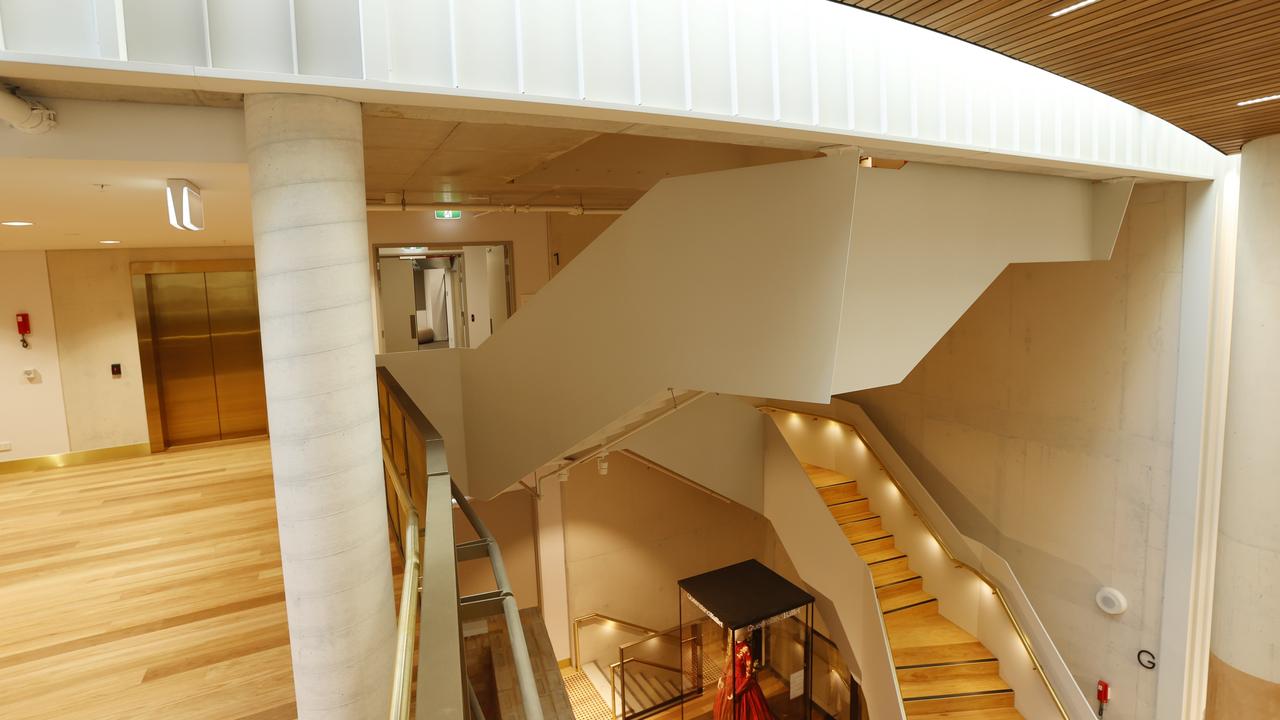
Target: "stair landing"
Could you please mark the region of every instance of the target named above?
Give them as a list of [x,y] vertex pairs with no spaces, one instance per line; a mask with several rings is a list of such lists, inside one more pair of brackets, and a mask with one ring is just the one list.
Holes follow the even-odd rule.
[[896,546],[893,535],[883,527],[869,500],[860,494],[855,481],[831,469],[807,464],[803,467],[850,544],[870,568],[889,640],[904,705],[909,720],[1022,720],[1014,705],[1014,692],[1000,676],[997,658],[976,638],[940,614],[937,599],[924,590],[924,579],[913,569],[909,557]]

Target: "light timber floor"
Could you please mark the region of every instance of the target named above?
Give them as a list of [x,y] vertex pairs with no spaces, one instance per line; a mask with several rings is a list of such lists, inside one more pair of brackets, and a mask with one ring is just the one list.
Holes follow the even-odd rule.
[[142,458],[61,469],[0,476],[0,717],[9,720],[61,719],[274,720],[296,718],[268,445],[264,439],[167,452]]

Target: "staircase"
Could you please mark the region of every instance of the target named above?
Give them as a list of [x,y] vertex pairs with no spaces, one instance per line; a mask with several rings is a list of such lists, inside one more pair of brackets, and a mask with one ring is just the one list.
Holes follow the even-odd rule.
[[870,500],[858,492],[857,483],[843,475],[827,468],[804,464],[805,472],[852,547],[870,568],[888,636],[906,717],[916,720],[1021,720],[1022,716],[1014,707],[1014,692],[1000,676],[998,659],[976,638],[940,614],[938,600],[924,590],[924,579],[912,569],[909,557],[896,546],[894,536],[881,526],[880,517],[870,505]]
[[[615,675],[615,683],[610,704],[617,717],[634,718],[642,717],[665,707],[681,695],[679,674],[659,668],[638,667],[633,662],[628,664],[624,702],[621,675]],[[595,688],[601,698],[610,698],[609,670],[602,670],[595,661],[583,665],[582,672]],[[620,712],[619,708],[625,708],[625,712]]]

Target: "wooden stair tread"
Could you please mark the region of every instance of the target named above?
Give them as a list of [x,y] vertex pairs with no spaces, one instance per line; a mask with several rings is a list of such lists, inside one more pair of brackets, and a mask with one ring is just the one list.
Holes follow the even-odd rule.
[[857,553],[863,562],[871,563],[883,560],[887,560],[897,557],[906,557],[906,553],[899,549],[891,534],[890,536],[853,545],[853,551]]
[[939,614],[936,602],[884,615],[884,620],[896,666],[901,667],[986,660],[993,659],[994,655],[976,638]]
[[936,602],[936,598],[923,589],[923,579],[918,579],[892,585],[876,590],[882,613],[892,613],[928,602]]
[[853,520],[866,519],[870,517],[879,517],[876,513],[872,512],[868,500],[864,499],[848,501],[828,506],[829,511],[838,523],[845,523]]
[[904,557],[870,565],[874,585],[877,589],[920,577],[910,566],[908,558]]
[[847,483],[851,480],[846,476],[828,468],[802,463],[803,468],[815,487],[820,488]]
[[911,720],[922,720],[930,718],[945,718],[950,717],[971,720],[990,718],[1001,720],[1022,717],[1018,715],[1010,716],[1002,713],[1014,709],[1015,695],[1011,691],[995,693],[924,699],[910,700],[903,703],[907,718]]
[[909,715],[914,720],[1026,720],[1015,708],[989,708],[991,709],[948,711],[919,715]]
[[927,698],[939,698],[953,696],[1011,692],[1010,686],[999,676],[999,663],[991,661],[896,670],[903,701]]
[[858,543],[892,537],[890,533],[881,526],[879,515],[867,519],[841,524],[840,527],[849,543]]
[[829,506],[843,502],[866,499],[858,490],[857,483],[852,481],[819,488],[819,493],[824,503]]

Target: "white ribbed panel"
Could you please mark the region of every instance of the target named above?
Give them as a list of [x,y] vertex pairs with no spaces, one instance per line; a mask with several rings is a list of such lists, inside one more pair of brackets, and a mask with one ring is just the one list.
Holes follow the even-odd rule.
[[[183,53],[173,43],[206,34],[214,70],[194,65],[194,74],[265,79],[249,70],[314,76],[345,75],[398,84],[425,92],[454,91],[495,100],[558,100],[681,115],[691,112],[712,119],[745,121],[846,137],[849,144],[904,141],[975,151],[1116,167],[1118,176],[1143,171],[1211,178],[1222,156],[1198,139],[1136,108],[1057,76],[944,35],[826,0],[361,0],[362,24],[353,21],[354,0],[210,0],[207,29],[198,13],[172,10],[141,17],[155,0],[127,0],[123,5],[128,57],[182,63],[198,56],[198,47]],[[91,0],[47,0],[57,12],[20,0],[0,0],[0,18],[7,50],[89,58],[113,57],[117,50],[98,40],[118,37]]]
[[247,95],[244,102],[267,403],[296,696],[300,718],[359,720],[387,716],[395,628],[374,365],[363,169],[360,105],[348,101],[308,95]]

